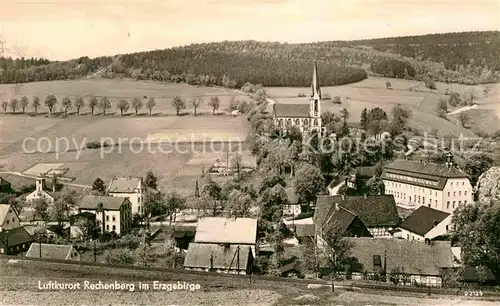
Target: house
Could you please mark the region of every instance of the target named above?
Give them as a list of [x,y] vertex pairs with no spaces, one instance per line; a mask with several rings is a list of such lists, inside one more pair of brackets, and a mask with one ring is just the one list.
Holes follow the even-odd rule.
[[[127,233],[131,228],[132,222],[131,203],[128,198],[105,196],[100,196],[88,195],[83,197],[80,203],[78,204],[80,213],[87,212],[95,214],[96,219],[104,230],[110,232],[114,232],[119,235]],[[103,211],[99,211],[101,207]]]
[[401,230],[401,238],[411,240],[419,240],[432,239],[438,236],[446,235],[451,228],[451,224],[452,214],[438,210],[425,206],[421,206],[411,214],[401,223],[399,227]]
[[331,206],[327,213],[323,215],[319,215],[315,220],[315,234],[317,239],[321,239],[330,228],[335,227],[348,237],[373,237],[369,230],[356,214],[343,207],[339,203],[335,203],[335,205]]
[[61,260],[81,261],[81,256],[77,250],[71,245],[63,245],[39,243],[32,243],[31,246],[26,254],[26,257],[35,258],[39,258]]
[[34,238],[22,227],[18,227],[7,230],[0,231],[0,254],[12,255],[16,255],[23,252],[27,251],[32,243],[34,242]]
[[400,239],[387,239],[363,238],[348,238],[353,246],[349,252],[349,256],[355,257],[359,264],[358,271],[352,274],[352,279],[380,279],[379,277],[385,273],[389,277],[385,280],[390,283],[390,276],[397,277],[401,279],[401,283],[406,285],[415,284],[426,286],[441,286],[443,281],[442,276],[443,269],[455,268],[454,257],[451,248],[451,242],[447,241],[434,241],[430,243],[418,242]]
[[194,241],[195,233],[196,235],[196,230],[186,229],[182,230],[180,229],[176,229],[172,234],[172,238],[174,238],[176,242],[177,247],[181,249],[186,250],[188,249],[190,243]]
[[39,176],[36,180],[35,189],[36,190],[30,193],[25,197],[26,201],[31,201],[39,199],[44,199],[48,204],[53,203],[55,199],[55,194],[54,196],[55,191],[50,192],[46,190],[45,182],[45,178]]
[[285,132],[291,128],[294,127],[298,128],[302,133],[307,133],[315,131],[322,135],[324,128],[322,127],[321,116],[321,92],[317,70],[317,65],[315,62],[313,70],[312,82],[311,86],[312,92],[311,97],[308,103],[297,104],[294,100],[295,104],[289,103],[281,103],[278,101],[273,106],[273,123],[280,131]]
[[0,193],[10,193],[12,190],[11,183],[3,178],[1,176],[0,179]]
[[85,211],[74,215],[70,216],[70,237],[74,239],[80,239],[86,237],[92,237],[94,233],[90,231],[96,227],[96,213]]
[[190,243],[186,255],[184,262],[184,268],[189,270],[206,271],[214,271],[220,273],[249,274],[252,270],[254,258],[252,250],[249,245],[219,244],[208,243]]
[[384,183],[386,193],[394,196],[398,205],[406,208],[415,209],[421,206],[425,206],[451,213],[458,207],[473,202],[473,189],[468,177],[465,173],[455,167],[453,161],[453,155],[449,153],[446,157],[446,163],[442,164],[428,163],[419,161],[397,160],[385,166],[381,177]]
[[279,267],[278,271],[279,275],[283,277],[298,278],[304,278],[304,270],[305,270],[301,262],[300,261],[295,259],[289,263]]
[[108,187],[107,191],[109,196],[116,197],[128,198],[132,206],[132,214],[143,214],[145,197],[148,193],[155,196],[159,197],[160,193],[158,190],[148,187],[144,184],[142,178],[138,177],[114,177],[111,181]]
[[321,195],[317,197],[316,211],[314,216],[315,224],[322,224],[331,213],[331,210],[336,208],[336,205],[345,209],[358,217],[374,237],[392,237],[390,232],[397,227],[400,221],[395,201],[393,195],[361,196],[342,196],[344,195],[328,196]]
[[6,230],[12,229],[20,226],[20,219],[18,214],[12,205],[8,204],[0,204],[0,232]]
[[373,177],[377,174],[377,166],[363,166],[357,168],[349,174],[351,175],[345,179],[346,185],[349,189],[350,188],[358,190],[363,190],[366,185],[367,181]]
[[292,188],[286,188],[285,190],[287,195],[288,203],[288,204],[283,206],[283,215],[286,216],[291,216],[295,217],[301,213],[301,206],[299,203],[298,197]]
[[199,219],[197,226],[194,243],[201,244],[219,244],[238,245],[242,247],[250,246],[252,254],[255,258],[256,251],[257,233],[257,219],[251,218],[235,218],[213,217],[205,217]]

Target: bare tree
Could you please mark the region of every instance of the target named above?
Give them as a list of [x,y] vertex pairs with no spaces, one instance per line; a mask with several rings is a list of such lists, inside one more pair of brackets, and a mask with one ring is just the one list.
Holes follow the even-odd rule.
[[466,126],[468,123],[470,118],[469,117],[466,113],[462,112],[461,112],[458,117],[458,120],[460,124],[462,127],[466,127]]
[[152,96],[147,102],[146,106],[149,110],[149,115],[152,116],[152,111],[153,109],[156,105],[155,99]]
[[211,97],[209,102],[208,105],[208,106],[212,108],[213,112],[213,114],[214,116],[217,110],[218,110],[220,105],[220,101],[219,97],[215,96],[213,97]]
[[78,97],[75,101],[75,106],[77,110],[77,114],[79,115],[80,111],[80,109],[84,107],[85,105],[85,103],[82,97]]
[[10,100],[10,107],[13,113],[15,114],[18,107],[18,105],[19,101],[15,98],[14,98]]
[[25,113],[25,110],[29,103],[28,98],[25,96],[23,96],[20,101],[20,106],[21,108],[23,113]]
[[194,115],[197,116],[197,109],[202,103],[203,105],[203,99],[204,98],[200,97],[195,98],[197,97],[193,98],[191,102],[194,109]]
[[138,98],[134,98],[132,102],[132,107],[133,107],[135,111],[135,115],[137,115],[139,110],[143,107],[143,102]]
[[127,112],[129,108],[129,104],[127,100],[123,99],[122,99],[117,102],[117,107],[120,111],[122,117],[123,115],[123,114]]

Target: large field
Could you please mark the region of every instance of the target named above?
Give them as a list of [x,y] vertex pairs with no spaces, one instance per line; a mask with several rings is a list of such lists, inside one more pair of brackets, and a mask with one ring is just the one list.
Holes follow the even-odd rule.
[[[176,114],[175,110],[170,103],[174,97],[178,96],[186,100],[187,108],[183,112],[192,112],[191,100],[195,97],[203,97],[204,103],[199,107],[198,112],[211,113],[212,109],[207,105],[211,96],[218,96],[220,100],[220,111],[225,111],[232,96],[237,100],[245,100],[249,98],[236,91],[212,87],[201,87],[178,84],[162,83],[150,81],[137,81],[125,79],[114,79],[94,78],[96,79],[73,80],[0,85],[0,101],[8,101],[12,98],[29,97],[30,105],[26,111],[30,112],[34,111],[31,105],[32,98],[37,95],[41,101],[39,112],[48,113],[48,109],[44,103],[46,96],[51,94],[55,95],[59,102],[55,108],[54,112],[63,112],[61,102],[64,97],[68,97],[73,101],[78,97],[83,97],[87,104],[89,95],[99,98],[106,97],[110,100],[112,107],[107,112],[108,114],[119,113],[116,104],[118,100],[124,99],[131,103],[133,98],[139,98],[145,102],[152,97],[156,100],[156,106],[153,110],[154,115]],[[86,107],[80,111],[84,114],[90,114],[90,108]],[[139,113],[146,113],[149,111],[144,107]],[[96,109],[95,113],[100,113],[100,109]],[[129,113],[133,112],[131,107]],[[72,112],[77,111],[72,108]]]
[[[499,122],[500,114],[500,102],[498,92],[498,84],[471,86],[455,84],[436,83],[437,90],[429,90],[420,82],[407,80],[371,77],[360,82],[346,85],[321,88],[323,95],[327,93],[333,97],[340,96],[343,103],[339,105],[327,100],[322,101],[322,111],[330,111],[337,112],[343,108],[347,108],[351,116],[350,121],[359,122],[361,112],[365,108],[379,107],[388,112],[399,103],[411,109],[414,114],[409,125],[422,131],[430,131],[436,128],[441,136],[452,134],[457,136],[461,134],[465,136],[474,136],[473,129],[465,129],[457,125],[453,117],[448,121],[437,116],[435,110],[439,99],[449,99],[445,93],[446,89],[461,93],[468,93],[472,91],[477,98],[478,108],[496,109],[496,111],[487,111],[480,113],[481,117],[473,110],[467,112],[471,118],[471,126],[487,132],[494,132],[500,128]],[[291,88],[281,87],[279,88],[266,88],[268,94],[278,103],[304,103],[309,98],[297,98],[298,93],[304,93],[307,97],[310,93],[310,88]],[[391,82],[392,90],[388,90],[385,85],[387,81]],[[484,91],[486,87],[490,88],[489,95],[485,97]]]
[[[15,91],[20,95],[39,95],[43,101],[45,95],[52,93],[59,97],[68,96],[82,96],[88,93],[98,96],[107,96],[112,99],[148,96],[155,97],[157,105],[154,112],[163,114],[160,116],[143,116],[122,118],[118,116],[70,116],[64,119],[40,116],[6,115],[0,116],[0,173],[16,172],[31,176],[35,176],[50,170],[64,173],[64,177],[74,178],[73,183],[88,186],[98,177],[107,182],[114,176],[144,176],[147,170],[152,170],[160,177],[162,190],[169,191],[173,189],[188,196],[193,194],[196,180],[215,160],[227,160],[227,150],[240,152],[245,163],[252,163],[252,158],[242,145],[248,131],[246,120],[243,116],[235,117],[226,114],[214,115],[207,105],[210,96],[219,96],[221,101],[220,113],[228,106],[230,95],[237,94],[223,89],[196,87],[179,84],[160,84],[156,83],[101,79],[101,80],[61,81],[23,84],[17,87],[13,85],[3,85],[4,97]],[[170,104],[171,98],[178,95],[187,100],[195,96],[204,96],[205,104],[200,107],[201,115],[174,116],[175,110]],[[86,144],[93,141],[104,142],[112,145],[103,149],[81,150]],[[42,107],[41,112],[48,111]]]

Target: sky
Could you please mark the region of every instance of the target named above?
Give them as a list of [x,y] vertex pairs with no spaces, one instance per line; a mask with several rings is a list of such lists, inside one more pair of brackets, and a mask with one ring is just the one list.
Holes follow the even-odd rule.
[[4,56],[44,57],[53,60],[65,60],[82,56],[94,57],[166,48],[194,43],[230,40],[247,40],[292,42],[305,42],[370,38],[481,30],[500,30],[500,0],[481,1],[415,0],[243,0],[190,0],[123,1],[95,0],[91,1],[55,0],[51,1],[37,0],[30,1],[0,0],[0,40],[4,41]]

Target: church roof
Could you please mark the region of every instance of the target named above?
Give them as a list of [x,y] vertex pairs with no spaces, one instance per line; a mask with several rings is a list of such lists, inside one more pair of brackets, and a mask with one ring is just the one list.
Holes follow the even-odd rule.
[[311,82],[312,93],[311,97],[313,97],[313,98],[317,96],[318,99],[321,99],[321,92],[317,70],[317,64],[318,63],[314,62],[314,67],[313,71],[312,84]]
[[273,105],[273,110],[275,118],[276,117],[282,117],[303,118],[308,118],[309,116],[309,104],[281,104],[277,103]]

